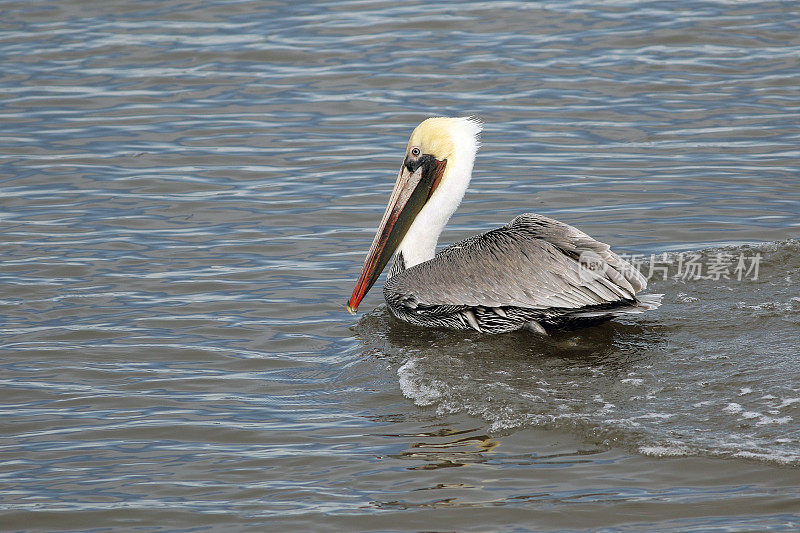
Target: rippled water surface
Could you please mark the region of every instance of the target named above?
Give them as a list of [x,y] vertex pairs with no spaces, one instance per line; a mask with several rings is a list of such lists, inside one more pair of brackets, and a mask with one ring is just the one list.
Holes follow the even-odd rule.
[[[776,531],[800,529],[800,243],[800,10],[791,2],[247,2],[0,1],[0,181],[0,334],[0,530],[549,530]],[[443,236],[446,243],[504,223],[520,212],[533,211],[571,223],[633,257],[665,298],[661,310],[578,332],[492,336],[421,330],[392,320],[375,289],[354,319],[343,309],[392,185],[410,130],[430,115],[477,115],[487,122],[471,188]],[[693,258],[705,279],[687,274],[686,261]]]

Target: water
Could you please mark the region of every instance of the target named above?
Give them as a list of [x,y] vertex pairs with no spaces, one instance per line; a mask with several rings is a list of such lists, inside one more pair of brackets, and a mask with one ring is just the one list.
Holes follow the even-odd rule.
[[[800,13],[786,2],[437,3],[349,2],[62,2],[3,2],[0,35],[0,179],[2,183],[0,261],[0,522],[3,530],[343,530],[549,530],[780,531],[800,528],[800,372],[796,363],[800,304],[799,90]],[[566,221],[640,259],[645,270],[657,258],[651,289],[666,294],[661,310],[578,332],[542,338],[519,333],[496,337],[415,329],[390,318],[376,290],[366,298],[356,319],[343,310],[414,125],[431,115],[479,115],[487,123],[472,186],[442,238],[446,243],[504,223],[520,212],[533,211]],[[726,279],[684,279],[679,269],[691,251],[706,270],[720,253],[733,257]],[[737,258],[758,259],[758,275],[735,275]]]

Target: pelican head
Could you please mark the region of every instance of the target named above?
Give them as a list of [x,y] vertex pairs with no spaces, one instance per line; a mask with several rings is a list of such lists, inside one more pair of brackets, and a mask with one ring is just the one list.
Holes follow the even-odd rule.
[[354,314],[360,302],[373,285],[398,247],[402,251],[406,268],[433,258],[438,237],[444,226],[460,203],[468,186],[477,149],[481,123],[476,119],[467,117],[457,118],[436,117],[427,119],[417,126],[411,135],[400,171],[388,204],[347,306],[348,311]]

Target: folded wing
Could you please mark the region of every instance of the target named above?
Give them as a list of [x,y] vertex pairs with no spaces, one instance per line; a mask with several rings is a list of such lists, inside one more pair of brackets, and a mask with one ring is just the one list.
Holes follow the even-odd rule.
[[452,245],[428,261],[414,266],[388,280],[386,288],[396,295],[403,295],[396,302],[409,309],[433,306],[459,306],[498,308],[511,306],[532,309],[564,308],[571,309],[635,300],[635,294],[646,287],[646,280],[637,270],[610,250],[609,246],[592,238],[574,227],[537,214],[522,214],[507,225]]

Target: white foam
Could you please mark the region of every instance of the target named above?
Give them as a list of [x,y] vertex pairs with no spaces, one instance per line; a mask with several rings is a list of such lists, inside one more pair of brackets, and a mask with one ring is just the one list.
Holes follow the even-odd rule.
[[676,415],[668,413],[662,413],[653,412],[642,415],[635,417],[638,419],[667,419],[671,418]]
[[800,464],[800,457],[796,454],[766,453],[745,451],[740,451],[733,454],[732,457],[751,459],[773,462],[781,464]]
[[422,406],[427,406],[432,404],[441,399],[441,393],[435,382],[428,384],[423,383],[415,373],[416,363],[414,359],[410,359],[397,369],[397,373],[402,394],[406,397],[414,401],[415,404]]
[[777,406],[778,409],[780,409],[791,405],[800,402],[800,398],[789,398],[784,400],[783,400],[780,405]]
[[743,412],[743,408],[740,404],[731,402],[724,409],[723,407],[723,411],[734,414]]
[[782,425],[786,424],[792,421],[792,416],[774,417],[770,417],[762,414],[756,425],[758,426],[762,426],[771,424]]
[[672,445],[646,445],[638,447],[638,451],[644,455],[655,457],[676,457],[689,455],[690,451],[686,446],[678,444]]

